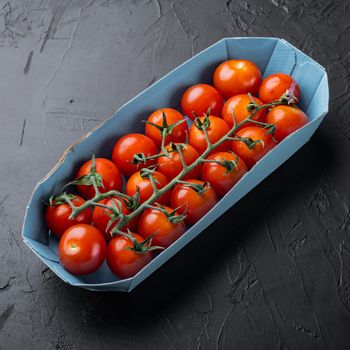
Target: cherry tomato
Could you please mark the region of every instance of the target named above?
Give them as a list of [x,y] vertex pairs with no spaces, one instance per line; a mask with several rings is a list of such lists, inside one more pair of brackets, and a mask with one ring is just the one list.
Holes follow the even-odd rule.
[[143,153],[147,157],[157,154],[157,148],[153,141],[148,137],[142,134],[135,133],[131,134],[128,134],[122,137],[118,140],[114,146],[112,154],[112,160],[118,167],[122,172],[122,173],[128,177],[137,171],[143,168],[154,164],[156,162],[153,160],[148,160],[146,164],[142,163],[137,165],[132,163],[134,155],[138,153]]
[[[126,237],[118,235],[111,240],[108,245],[107,250],[107,263],[112,272],[119,277],[123,279],[128,278],[133,276],[137,273],[152,260],[153,256],[150,251],[144,252],[138,252],[132,249],[134,246],[130,239]],[[137,234],[133,233],[132,234],[140,244],[144,239]]]
[[[247,108],[248,104],[252,102],[251,98],[246,94],[239,94],[241,95],[236,95],[227,100],[223,107],[222,112],[222,118],[226,121],[230,128],[234,127],[233,126],[233,112],[235,118],[236,124],[240,123],[245,119],[251,114],[252,114],[254,110],[250,110]],[[259,121],[263,121],[267,113],[265,108],[256,113],[255,116],[251,119]],[[254,102],[261,107],[262,103],[257,97],[253,97]],[[239,127],[242,128],[249,125],[249,122]]]
[[[60,238],[67,229],[72,226],[78,224],[90,224],[92,221],[92,213],[90,208],[86,209],[80,213],[73,219],[69,219],[69,217],[72,212],[70,205],[63,201],[59,199],[54,199],[50,205],[46,208],[45,217],[46,224],[50,231],[59,238]],[[86,202],[80,196],[76,195],[68,195],[69,198],[74,205],[78,207]]]
[[162,128],[163,124],[163,112],[166,118],[166,124],[169,126],[178,122],[183,121],[172,129],[171,133],[166,136],[165,141],[165,145],[171,142],[184,142],[188,131],[188,127],[187,123],[184,118],[179,112],[174,109],[168,108],[163,108],[165,109],[160,109],[152,113],[149,117],[147,121],[145,129],[145,133],[149,138],[153,140],[156,145],[160,148],[162,143],[162,131],[156,127],[150,124],[151,123],[155,124]]
[[212,86],[207,84],[198,84],[192,86],[186,90],[181,99],[181,107],[184,114],[189,118],[193,120],[195,119],[195,115],[192,113],[195,112],[199,117],[208,112],[209,107],[210,109],[210,114],[216,116],[220,116],[223,103],[222,97],[218,91]]
[[60,262],[66,270],[75,275],[81,275],[93,273],[101,266],[105,259],[106,255],[106,242],[101,232],[96,228],[90,225],[78,224],[67,229],[60,240],[58,251]]
[[234,154],[230,152],[219,152],[209,156],[207,159],[216,161],[218,162],[204,162],[202,170],[202,180],[210,183],[215,192],[219,197],[223,197],[242,177],[248,170],[243,160]]
[[201,190],[197,190],[193,188],[188,185],[180,183],[176,185],[171,194],[171,198],[170,200],[172,208],[180,208],[176,210],[180,214],[186,215],[185,222],[190,225],[194,224],[204,216],[209,210],[215,206],[218,200],[216,195],[210,184],[200,180],[195,179],[191,179],[186,181],[195,185],[199,185],[203,188]]
[[235,95],[249,93],[256,95],[258,92],[262,79],[261,73],[258,67],[252,62],[248,60],[227,60],[219,65],[214,71],[213,80],[214,85],[219,92],[227,99]]
[[174,210],[171,208],[165,206],[161,208],[166,211],[169,215],[169,217],[163,212],[159,210],[150,208],[144,211],[140,218],[138,226],[138,231],[141,236],[145,238],[155,234],[152,239],[152,245],[160,246],[166,248],[179,238],[186,230],[185,226],[184,221],[176,221],[179,216],[177,213],[171,214]]
[[[101,186],[98,187],[100,192],[103,193],[107,192],[111,190],[115,190],[120,191],[123,185],[123,181],[122,176],[119,170],[115,164],[109,160],[104,158],[96,158],[95,161],[96,172],[102,177],[103,187]],[[80,194],[86,199],[92,199],[95,195],[95,191],[93,185],[77,185],[77,188]],[[77,174],[77,178],[87,175],[91,172],[91,165],[93,161],[89,160],[82,165]]]
[[[181,159],[178,150],[180,146],[186,165],[190,165],[199,158],[199,154],[195,148],[190,145],[186,144],[170,144],[166,146],[169,156],[163,156],[158,158],[157,163],[157,170],[161,173],[166,176],[169,181],[170,181],[180,173],[183,169]],[[182,178],[182,180],[190,178],[198,178],[201,172],[201,166],[203,165],[199,164]]]
[[[151,197],[153,193],[153,189],[150,178],[147,173],[145,174],[143,170],[133,174],[128,180],[126,186],[126,194],[130,196],[134,196],[139,189],[140,203],[142,203],[147,200]],[[153,171],[152,174],[154,178],[156,186],[159,189],[167,185],[168,181],[166,177],[161,173],[157,171]],[[155,202],[166,205],[169,201],[170,193],[167,191]]]
[[262,141],[252,145],[250,149],[247,144],[242,141],[232,141],[232,151],[240,157],[245,163],[249,169],[259,160],[274,147],[277,143],[273,139],[272,135],[267,133],[267,130],[263,128],[255,126],[249,126],[238,131],[236,136],[243,138],[247,138],[253,142],[258,140]]
[[[111,219],[110,215],[114,215],[111,211],[103,207],[95,206],[93,212],[93,225],[102,232],[106,240],[108,241],[112,239],[111,231],[120,220],[117,216],[114,221],[107,230],[107,227]],[[112,207],[114,205],[122,214],[127,215],[131,213],[131,211],[127,206],[124,200],[116,197],[110,198],[105,198],[98,203]],[[135,218],[123,229],[123,231],[127,229],[134,230],[137,226],[137,218]]]
[[298,85],[294,79],[289,75],[282,73],[278,73],[270,75],[263,80],[259,89],[259,97],[263,103],[267,103],[272,101],[277,100],[288,90],[294,96],[299,100],[300,94],[300,90]]
[[[200,122],[207,126],[207,131],[209,139],[212,144],[216,142],[229,132],[230,129],[227,123],[221,118],[213,116],[199,118]],[[203,131],[198,125],[198,119],[190,126],[189,137],[189,144],[197,150],[200,155],[207,149],[207,142]],[[230,147],[230,141],[226,141],[219,146],[213,151],[215,152],[228,150]]]
[[273,107],[267,115],[266,122],[272,124],[276,125],[276,130],[274,134],[275,139],[280,142],[290,134],[305,125],[309,121],[306,115],[300,108],[284,105]]

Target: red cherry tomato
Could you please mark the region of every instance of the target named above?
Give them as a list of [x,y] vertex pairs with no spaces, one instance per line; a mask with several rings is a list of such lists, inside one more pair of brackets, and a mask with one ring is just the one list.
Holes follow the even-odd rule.
[[203,190],[199,191],[185,184],[180,183],[176,185],[171,194],[171,207],[176,208],[180,208],[176,211],[180,214],[186,215],[185,222],[190,225],[194,224],[204,216],[209,210],[215,206],[218,200],[216,195],[209,183],[195,179],[187,180],[187,182],[204,187]]
[[[149,251],[143,253],[141,252],[137,252],[132,249],[134,246],[130,239],[126,237],[118,235],[111,240],[108,245],[107,250],[107,262],[109,267],[114,274],[123,279],[132,277],[137,273],[152,260],[153,256],[151,252]],[[144,240],[142,237],[134,233],[131,233],[140,244]]]
[[[228,133],[230,129],[226,122],[221,118],[213,116],[203,117],[199,118],[201,123],[209,123],[207,130],[210,142],[213,144],[223,137],[224,135]],[[207,149],[207,142],[203,131],[198,125],[196,120],[190,127],[189,136],[189,144],[197,150],[200,155]],[[230,141],[226,141],[219,146],[211,153],[215,152],[229,150],[230,146]]]
[[[107,230],[107,227],[111,219],[110,215],[114,215],[111,211],[103,207],[95,206],[93,212],[93,225],[102,232],[106,240],[108,241],[112,239],[111,231],[120,220],[117,216],[114,221]],[[131,211],[127,206],[125,202],[121,199],[116,197],[110,198],[105,198],[98,203],[113,207],[113,205],[118,208],[121,213],[125,215],[130,215]],[[134,230],[137,226],[137,217],[136,219],[131,220],[127,226],[121,230],[125,231],[127,229]]]
[[181,107],[184,114],[189,118],[193,120],[195,119],[195,115],[192,113],[195,112],[200,117],[207,112],[210,107],[210,114],[216,116],[220,116],[223,103],[222,97],[218,91],[212,86],[207,84],[198,84],[192,86],[186,90],[181,99]]
[[257,143],[250,148],[242,141],[232,141],[232,151],[240,157],[245,163],[249,169],[259,160],[274,147],[277,143],[273,139],[272,135],[267,133],[267,130],[263,128],[255,126],[249,126],[238,131],[236,136],[243,138],[248,138],[253,142],[258,140],[262,141]]
[[[157,170],[161,173],[166,176],[169,181],[170,181],[180,173],[183,169],[181,159],[176,147],[181,147],[182,152],[186,165],[190,165],[199,158],[199,153],[191,145],[183,144],[170,144],[166,146],[169,156],[163,156],[158,158],[157,163]],[[201,163],[181,178],[184,180],[190,178],[198,178],[201,172]]]
[[[175,214],[169,217],[163,212],[159,210],[150,208],[148,209],[141,215],[138,226],[138,231],[141,236],[146,238],[154,234],[155,234],[152,239],[152,245],[160,246],[166,248],[179,238],[186,230],[185,225],[183,221],[177,222],[176,221],[172,222],[172,220],[176,220],[179,215]],[[170,214],[173,212],[173,208],[165,207],[161,208]]]
[[122,173],[128,177],[137,171],[145,167],[152,166],[155,162],[154,160],[150,160],[145,163],[147,164],[139,164],[137,165],[132,163],[134,155],[138,153],[143,153],[147,157],[157,154],[157,148],[153,141],[148,137],[142,134],[132,133],[134,134],[128,134],[120,138],[116,143],[113,149],[112,156],[112,160],[118,167],[122,172]]
[[282,73],[278,73],[270,75],[263,80],[259,89],[259,97],[263,103],[267,103],[272,101],[277,100],[288,90],[294,96],[299,100],[300,94],[300,90],[298,85],[294,79],[289,75]]
[[[234,127],[233,126],[233,112],[235,119],[237,125],[244,120],[250,115],[252,114],[254,110],[250,110],[247,108],[248,104],[252,102],[251,98],[246,94],[239,94],[241,95],[236,95],[227,100],[223,107],[222,112],[222,118],[226,121],[230,128]],[[263,121],[266,115],[266,109],[263,109],[256,113],[252,119],[259,121]],[[257,97],[253,97],[254,102],[261,107],[262,103]],[[246,123],[239,128],[242,128],[249,125],[249,123]]]
[[[122,176],[119,170],[115,164],[109,160],[104,158],[96,158],[95,161],[96,172],[102,177],[103,187],[99,186],[99,190],[102,194],[111,190],[115,190],[120,191],[123,185],[123,181]],[[80,194],[86,199],[92,199],[95,195],[95,191],[92,185],[77,185],[77,188]],[[90,160],[82,165],[77,174],[77,178],[79,178],[90,173],[92,161]]]
[[[72,226],[78,224],[91,224],[92,220],[92,212],[90,208],[86,209],[80,213],[73,219],[68,219],[72,212],[70,205],[64,202],[54,199],[52,203],[46,209],[45,218],[46,224],[50,231],[59,238],[60,238],[67,229]],[[74,205],[78,207],[85,203],[84,199],[76,195],[69,195],[71,201]]]
[[290,134],[307,124],[308,119],[305,113],[301,110],[299,108],[285,105],[281,105],[275,107],[271,109],[267,116],[266,121],[268,123],[276,125],[276,130],[274,134],[275,139],[280,142]]
[[165,141],[165,145],[171,142],[178,142],[180,143],[185,141],[188,130],[188,125],[184,118],[179,112],[174,109],[168,108],[163,108],[165,109],[160,109],[152,113],[149,117],[147,121],[145,129],[145,133],[149,138],[153,140],[156,145],[160,148],[162,143],[162,131],[156,127],[150,124],[151,123],[155,124],[162,128],[163,124],[163,112],[166,117],[166,124],[169,126],[178,122],[182,121],[181,123],[173,128],[172,129],[171,133],[166,136]]
[[259,68],[252,62],[248,60],[227,60],[219,65],[214,72],[213,81],[215,88],[227,99],[235,95],[251,93],[251,94],[256,95],[260,86],[262,78]]
[[[153,188],[149,176],[144,174],[143,171],[138,171],[140,172],[135,173],[131,176],[127,182],[126,187],[126,194],[130,196],[134,196],[139,190],[140,200],[140,204],[147,200],[152,196],[153,192]],[[162,188],[168,184],[167,178],[159,172],[155,171],[152,174],[154,178],[156,185],[158,189]],[[164,204],[164,205],[168,204],[169,200],[170,192],[165,192],[156,202],[160,204]]]
[[220,152],[213,154],[206,159],[210,160],[214,160],[221,163],[211,162],[204,162],[202,170],[202,180],[210,183],[215,192],[219,197],[223,197],[242,177],[247,171],[247,168],[243,160],[234,154],[230,152]]
[[101,266],[105,259],[106,255],[106,242],[101,232],[91,225],[80,224],[67,228],[60,241],[58,251],[60,262],[66,270],[75,275],[81,275],[93,273]]

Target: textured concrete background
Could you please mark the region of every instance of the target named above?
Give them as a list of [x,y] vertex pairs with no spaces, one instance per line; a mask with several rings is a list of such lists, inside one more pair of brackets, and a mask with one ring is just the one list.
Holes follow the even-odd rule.
[[[0,2],[0,325],[0,349],[281,349],[350,349],[350,179],[350,117],[349,81],[350,50],[349,1],[290,1],[286,0],[224,1],[173,1],[159,0],[121,1],[18,0]],[[313,139],[284,165],[131,294],[99,294],[69,287],[52,274],[21,242],[20,232],[25,207],[35,183],[56,163],[63,150],[132,97],[194,54],[225,36],[276,36],[286,39],[324,65],[329,73],[331,94],[330,113]]]

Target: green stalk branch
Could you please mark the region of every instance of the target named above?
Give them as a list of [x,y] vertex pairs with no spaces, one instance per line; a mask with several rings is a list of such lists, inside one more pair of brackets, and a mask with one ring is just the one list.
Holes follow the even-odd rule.
[[[232,127],[227,134],[215,143],[210,143],[206,130],[206,126],[202,124],[200,125],[206,137],[208,145],[207,149],[190,165],[186,165],[183,155],[182,150],[178,148],[179,155],[183,166],[183,170],[165,186],[161,188],[157,188],[152,174],[150,177],[154,192],[150,198],[136,207],[134,211],[127,215],[119,215],[119,221],[112,230],[112,235],[117,234],[121,234],[121,229],[127,225],[130,221],[142,213],[147,208],[152,207],[152,203],[156,202],[162,195],[173,188],[178,183],[182,183],[181,179],[192,170],[201,163],[206,162],[206,157],[221,144],[229,140],[248,142],[242,138],[234,137],[232,136],[240,127],[249,122],[255,122],[252,119],[260,110],[273,107],[279,105],[283,105],[290,104],[291,99],[289,95],[282,95],[280,99],[260,106],[256,105],[249,107],[252,111],[249,116],[239,123],[237,123],[233,115],[234,122]],[[74,217],[87,208],[96,206],[96,203],[107,197],[116,196],[126,196],[117,191],[111,191],[104,193],[100,193],[96,189],[96,195],[91,199],[87,201],[79,207],[75,207],[68,199],[66,202],[72,206],[72,212],[71,217]],[[162,150],[164,153],[164,142],[166,133],[162,132],[163,139],[162,146]],[[269,127],[270,124],[259,122],[259,125],[265,125],[262,127]]]

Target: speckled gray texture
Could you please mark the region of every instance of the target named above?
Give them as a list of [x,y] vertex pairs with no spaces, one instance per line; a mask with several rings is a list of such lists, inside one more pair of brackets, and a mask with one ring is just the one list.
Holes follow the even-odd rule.
[[[171,1],[26,1],[15,0],[0,3],[0,312],[0,349],[309,349],[350,349],[350,179],[350,101],[349,97],[350,59],[349,1]],[[330,112],[320,129],[306,146],[167,264],[130,294],[89,292],[67,286],[45,268],[21,242],[20,233],[24,210],[35,183],[48,172],[57,161],[62,151],[136,94],[193,55],[224,36],[276,36],[286,39],[325,66],[329,74],[331,97]]]

